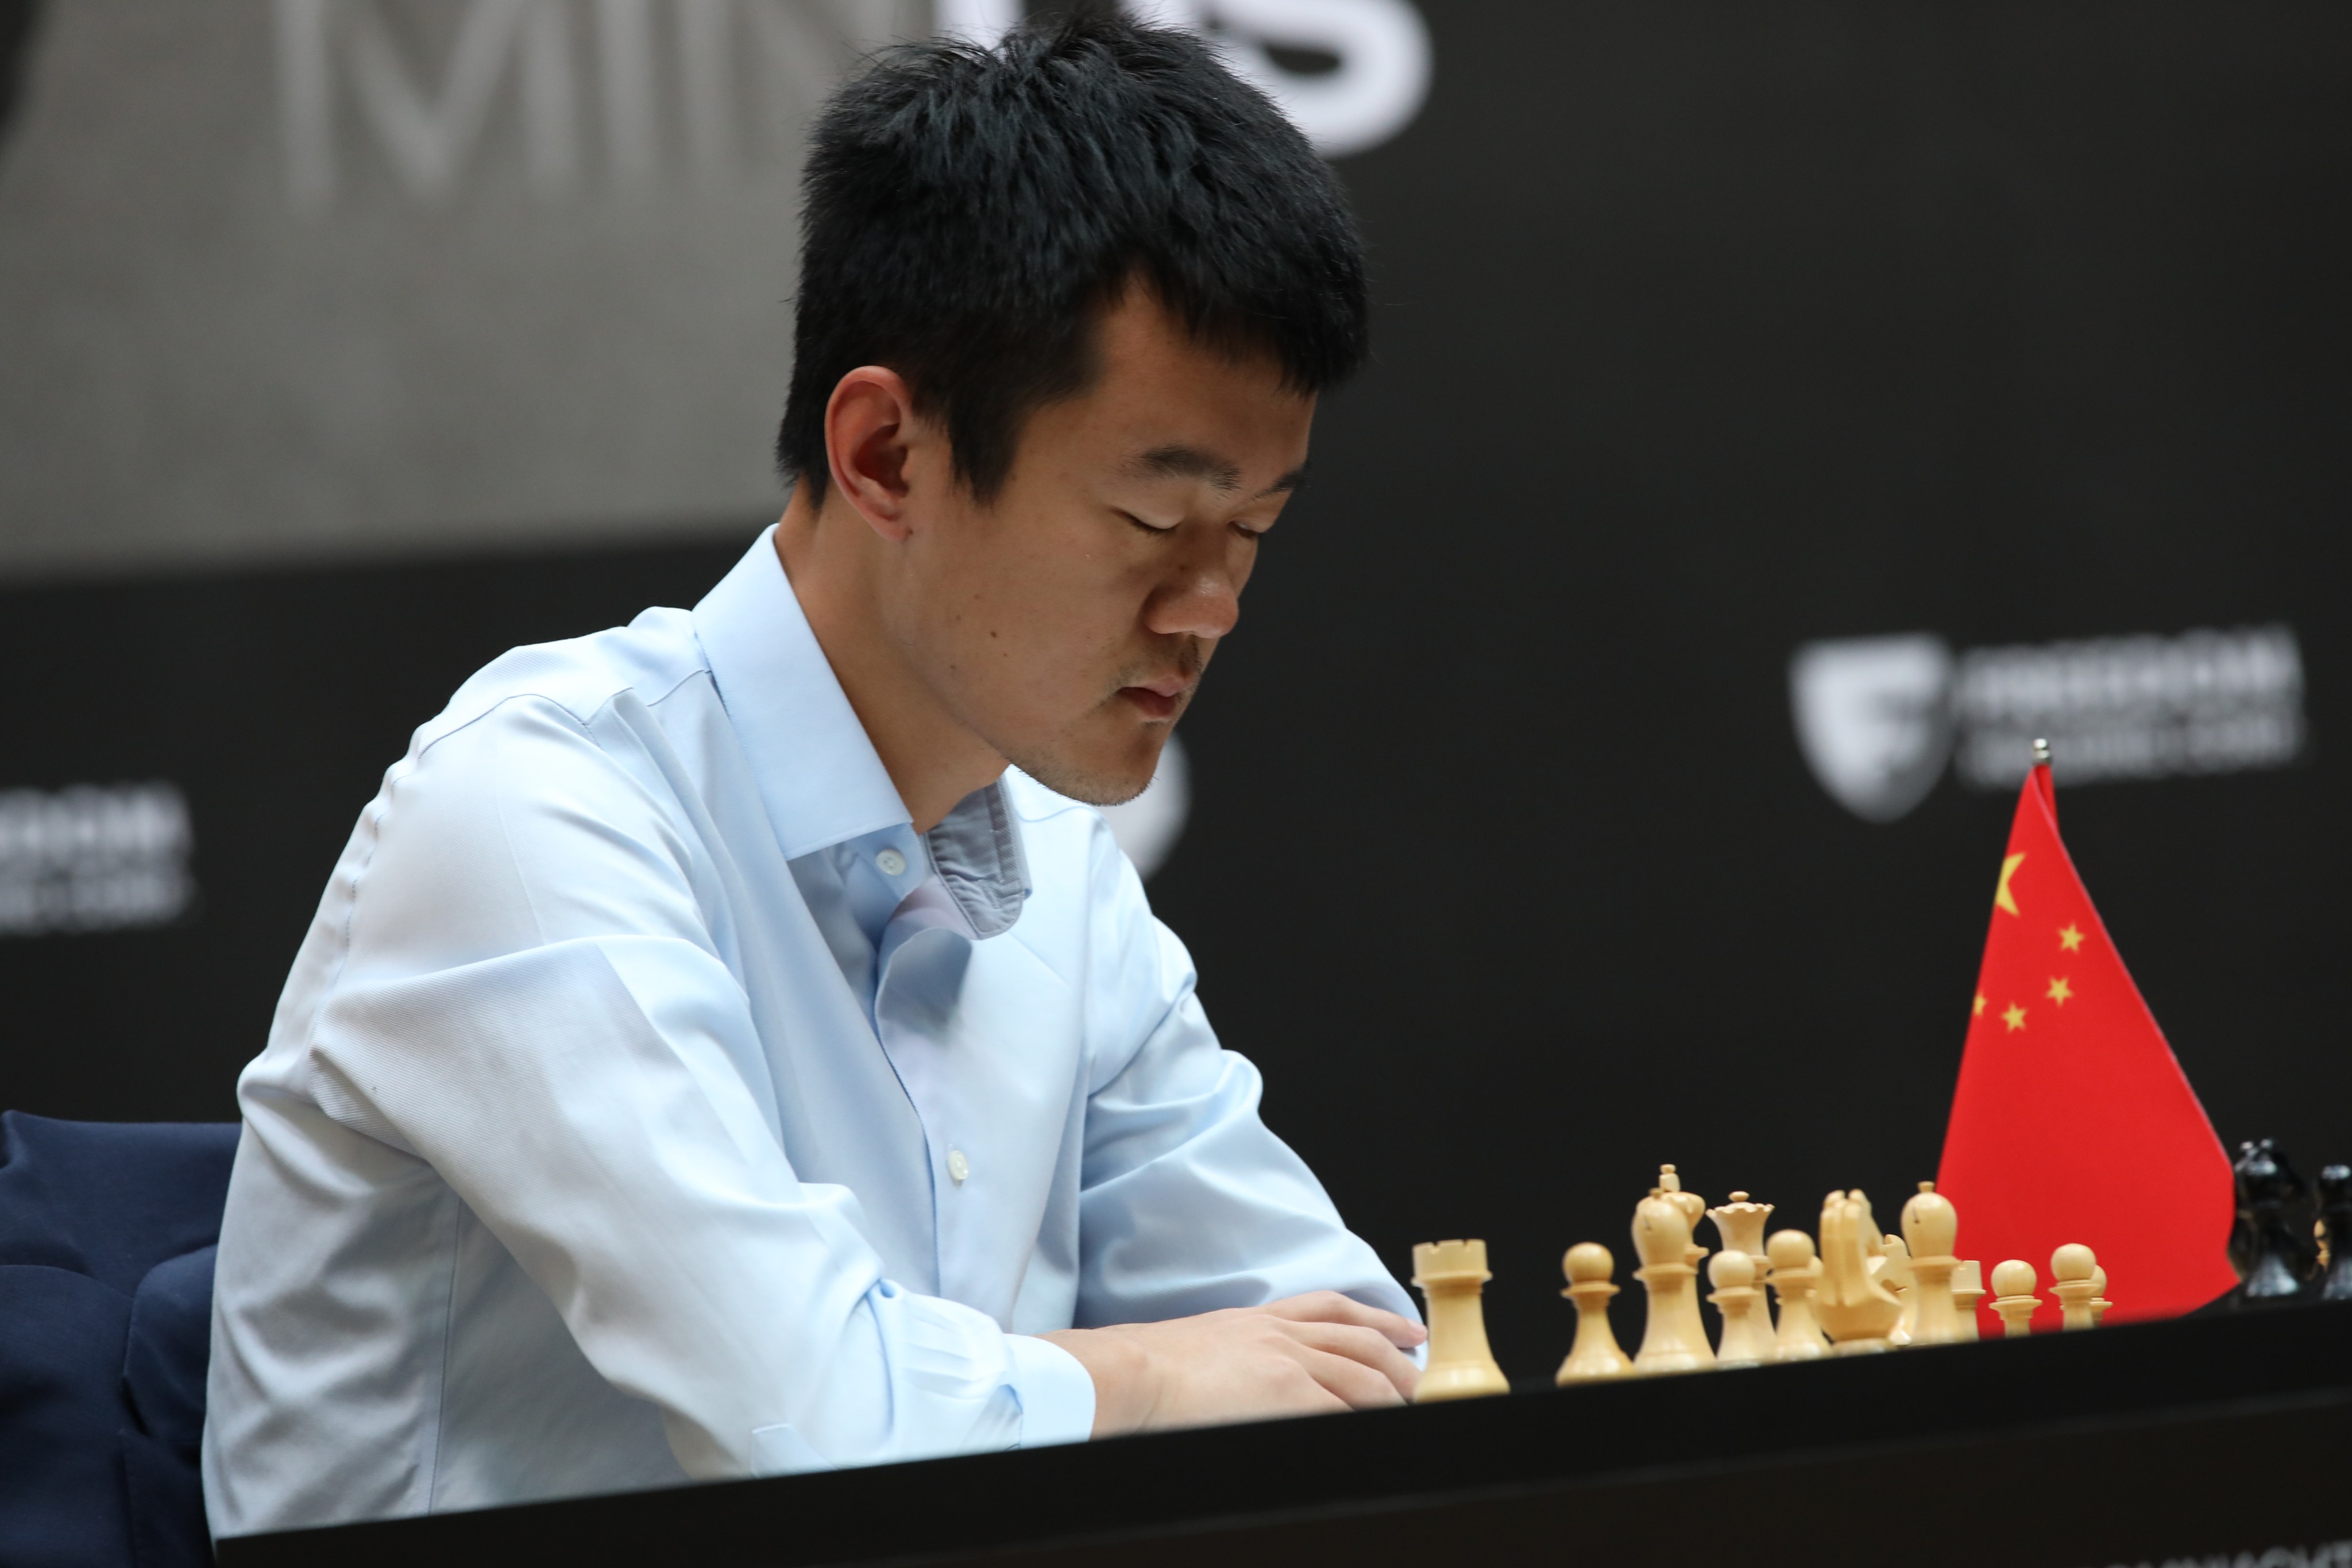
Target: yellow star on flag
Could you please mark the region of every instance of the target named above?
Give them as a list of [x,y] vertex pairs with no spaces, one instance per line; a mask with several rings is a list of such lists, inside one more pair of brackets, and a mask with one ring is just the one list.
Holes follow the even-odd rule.
[[2085,935],[2071,921],[2068,926],[2061,930],[2058,934],[2063,951],[2069,952],[2078,951]]
[[2047,997],[2061,1007],[2074,995],[2066,977],[2053,977],[2050,981]]
[[1974,995],[1971,1017],[1982,1016],[1988,1005],[1987,999],[1980,992]]
[[2023,852],[2005,856],[2000,877],[1995,900],[1996,907],[2014,916],[2021,915],[2021,910],[2011,890],[2011,878],[2026,858]]
[[2024,1028],[2026,1014],[2025,1009],[2012,1002],[2001,1016],[2010,1032],[2015,1032]]

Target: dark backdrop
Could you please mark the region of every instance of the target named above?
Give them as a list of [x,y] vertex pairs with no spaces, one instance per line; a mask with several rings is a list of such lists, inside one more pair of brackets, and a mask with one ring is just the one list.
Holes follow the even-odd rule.
[[[1787,661],[1809,639],[1926,629],[1961,647],[2275,622],[2294,628],[2306,674],[2301,755],[2279,770],[2062,789],[2062,822],[2095,899],[2225,1139],[2275,1132],[2309,1164],[2352,1154],[2352,1058],[2344,1039],[2347,575],[2352,14],[2331,4],[1725,5],[1450,0],[1428,7],[1438,66],[1430,106],[1406,136],[1345,166],[1377,250],[1380,362],[1321,421],[1315,479],[1265,552],[1244,622],[1187,726],[1196,805],[1153,899],[1199,958],[1212,1016],[1269,1075],[1266,1112],[1402,1274],[1414,1239],[1482,1234],[1496,1261],[1489,1321],[1507,1371],[1538,1376],[1566,1349],[1558,1255],[1587,1237],[1614,1247],[1661,1159],[1713,1200],[1740,1184],[1805,1223],[1831,1185],[1865,1184],[1885,1211],[1935,1164],[2011,798],[1944,782],[1908,816],[1874,826],[1836,805],[1808,773],[1790,728]],[[190,798],[201,904],[168,930],[0,941],[6,1103],[69,1117],[224,1117],[328,868],[377,776],[465,673],[501,648],[694,600],[761,521],[747,517],[703,544],[9,590],[0,596],[0,653],[11,672],[0,786],[168,777]]]

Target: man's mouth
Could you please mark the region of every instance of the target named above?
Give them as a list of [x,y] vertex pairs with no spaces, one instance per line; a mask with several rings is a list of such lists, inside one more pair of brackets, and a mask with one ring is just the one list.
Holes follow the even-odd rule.
[[1118,695],[1131,704],[1147,720],[1159,721],[1171,719],[1181,709],[1196,678],[1181,674],[1171,674],[1118,689]]

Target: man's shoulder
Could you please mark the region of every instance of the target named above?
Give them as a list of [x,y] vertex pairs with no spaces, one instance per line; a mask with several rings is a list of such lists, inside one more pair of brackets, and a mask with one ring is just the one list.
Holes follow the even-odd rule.
[[569,639],[515,647],[491,660],[460,686],[442,712],[417,732],[416,750],[421,752],[444,736],[477,723],[520,701],[558,710],[584,728],[618,698],[630,695],[649,707],[659,704],[709,671],[688,610],[658,607],[646,610],[626,626]]

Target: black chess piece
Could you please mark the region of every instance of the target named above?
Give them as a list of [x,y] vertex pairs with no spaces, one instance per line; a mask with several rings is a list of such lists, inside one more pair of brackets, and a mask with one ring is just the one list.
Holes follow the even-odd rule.
[[2319,1296],[2319,1253],[2315,1229],[2316,1213],[2311,1192],[2272,1139],[2246,1142],[2233,1168],[2239,1214],[2231,1244],[2231,1259],[2242,1277],[2240,1284],[2228,1299],[2231,1307],[2266,1306],[2314,1300]]
[[2332,1164],[2321,1170],[2317,1184],[2321,1219],[2327,1239],[2329,1261],[2321,1291],[2324,1300],[2352,1300],[2352,1165]]

